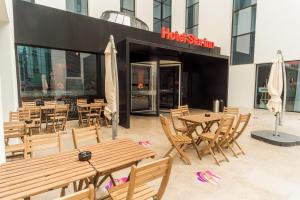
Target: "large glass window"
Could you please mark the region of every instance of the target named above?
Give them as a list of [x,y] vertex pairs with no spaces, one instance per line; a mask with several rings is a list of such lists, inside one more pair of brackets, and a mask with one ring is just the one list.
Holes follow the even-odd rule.
[[66,10],[72,12],[79,14],[86,15],[88,15],[88,0],[66,0]]
[[121,0],[121,7],[120,11],[128,14],[132,16],[135,16],[135,0]]
[[167,27],[171,29],[171,13],[172,1],[170,0],[154,0],[153,2],[154,16],[153,27],[153,31],[156,32],[160,33],[161,31],[161,27]]
[[[296,112],[300,112],[300,61],[287,61],[289,62],[285,62],[287,81],[287,87],[286,91],[287,93],[286,106],[286,110],[291,112],[295,111]],[[256,87],[255,108],[266,108],[266,105],[270,97],[268,93],[267,85],[272,63],[268,63],[266,64],[261,64],[257,65]]]
[[255,32],[256,18],[256,0],[235,0],[234,3],[233,17],[232,34],[232,44],[231,61],[232,65],[253,63],[254,57]]
[[21,98],[33,98],[50,97],[55,99],[59,99],[63,97],[90,96],[97,95],[97,77],[96,54],[91,54],[78,52],[58,50],[52,49],[31,47],[29,46],[18,45],[17,47],[19,80],[19,87]]
[[198,36],[198,27],[199,9],[199,0],[187,0],[186,3],[186,33],[192,34],[196,36]]

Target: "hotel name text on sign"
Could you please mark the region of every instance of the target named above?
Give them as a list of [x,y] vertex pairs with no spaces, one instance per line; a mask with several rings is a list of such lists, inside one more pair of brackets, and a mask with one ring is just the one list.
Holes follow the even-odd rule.
[[166,39],[183,43],[186,43],[194,45],[199,46],[206,48],[210,48],[210,49],[214,48],[214,42],[210,41],[209,42],[206,38],[202,39],[198,38],[195,36],[191,34],[188,34],[184,33],[180,34],[176,31],[177,32],[170,32],[170,29],[165,27],[162,27],[161,32],[161,38]]

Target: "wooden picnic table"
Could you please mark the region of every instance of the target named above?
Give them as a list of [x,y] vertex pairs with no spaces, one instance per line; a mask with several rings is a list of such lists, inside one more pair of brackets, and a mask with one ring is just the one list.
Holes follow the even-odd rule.
[[96,176],[96,172],[89,162],[84,162],[78,161],[78,150],[73,150],[68,152],[60,153],[38,158],[27,159],[8,163],[0,165],[0,200],[13,200],[23,198],[28,198],[31,196],[46,192],[52,189],[60,188],[79,180],[89,179],[93,182],[92,177]]
[[100,186],[109,176],[114,184],[114,180],[111,174],[116,171],[127,168],[135,164],[137,165],[141,160],[149,158],[154,158],[156,155],[156,153],[149,149],[135,142],[128,139],[118,139],[116,140],[104,142],[91,146],[79,148],[80,151],[92,151],[92,157],[90,161],[89,161],[92,166],[96,169],[97,173],[95,180],[95,184],[97,184],[99,177],[104,176],[99,183]]

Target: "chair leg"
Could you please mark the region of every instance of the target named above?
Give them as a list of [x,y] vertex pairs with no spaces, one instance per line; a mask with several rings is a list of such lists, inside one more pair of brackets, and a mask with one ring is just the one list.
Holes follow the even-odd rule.
[[236,158],[238,157],[236,152],[235,152],[233,148],[229,143],[228,140],[226,143],[228,147]]
[[192,144],[195,149],[200,160],[202,159],[199,151],[195,142],[191,136],[192,142]]
[[187,165],[191,165],[191,163],[189,159],[186,154],[181,150],[183,149],[181,149],[177,146],[175,144],[174,149],[175,147],[180,156]]
[[65,196],[66,192],[66,190],[67,186],[63,186],[65,187],[62,187],[60,197],[61,197]]
[[170,149],[171,150],[167,150],[169,151],[163,156],[165,158],[166,157],[173,151],[174,147],[173,145]]
[[221,153],[223,155],[227,162],[229,162],[229,160],[222,149],[219,145],[220,144],[216,143],[217,148]]
[[241,154],[245,155],[245,153],[241,147],[236,141],[237,140],[233,140],[233,143],[239,148],[240,152],[236,154],[239,154],[237,155]]
[[217,164],[220,166],[220,162],[218,160],[215,156],[214,152],[213,152],[211,147],[208,148],[208,149],[211,155]]

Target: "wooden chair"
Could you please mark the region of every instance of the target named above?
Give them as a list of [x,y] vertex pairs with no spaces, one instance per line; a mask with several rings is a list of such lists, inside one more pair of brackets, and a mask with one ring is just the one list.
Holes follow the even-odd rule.
[[[7,157],[12,157],[22,155],[25,157],[25,151],[24,138],[26,134],[25,123],[19,122],[5,122],[4,125],[4,134],[5,148],[5,152]],[[10,139],[14,139],[12,138],[17,138],[22,143],[18,144],[10,144]],[[10,154],[12,155],[7,155]]]
[[98,126],[96,125],[97,126],[93,126],[82,128],[74,128],[72,129],[72,133],[74,145],[75,148],[77,149],[82,146],[85,146],[79,144],[83,142],[90,141],[100,143],[100,131]]
[[[224,137],[222,141],[220,141],[220,146],[222,147],[226,147],[230,148],[230,149],[236,157],[240,154],[244,154],[245,156],[245,152],[244,151],[238,143],[237,140],[242,134],[245,130],[248,125],[249,122],[251,117],[251,113],[245,115],[241,114],[240,114],[237,122],[235,126],[232,131],[231,130],[227,137]],[[239,150],[238,152],[234,151],[234,144]]]
[[47,131],[49,127],[52,127],[55,133],[56,132],[59,130],[62,131],[65,131],[66,125],[66,124],[68,117],[69,106],[68,104],[62,105],[58,105],[58,104],[55,106],[54,115],[46,119],[46,129]]
[[56,151],[54,152],[61,152],[62,147],[62,143],[60,133],[58,132],[56,133],[46,134],[30,136],[26,136],[25,139],[25,158],[29,158],[33,157],[33,153],[40,153],[44,151],[48,151],[52,149]]
[[102,105],[98,103],[91,103],[90,106],[89,113],[87,114],[86,115],[88,119],[87,118],[88,122],[88,126],[95,125],[96,123],[99,127],[100,125],[100,117],[102,109]]
[[95,191],[94,186],[95,185],[91,184],[90,183],[88,188],[72,194],[68,195],[67,196],[56,199],[57,200],[93,200],[97,199],[95,197]]
[[167,118],[162,115],[160,115],[160,119],[164,132],[168,139],[171,144],[171,148],[170,149],[166,154],[165,156],[169,155],[175,148],[179,154],[181,159],[187,164],[190,165],[191,163],[188,157],[184,151],[185,146],[192,143],[192,139],[185,135],[176,135],[172,134],[169,123],[167,119]]
[[24,100],[22,103],[22,107],[35,107],[36,106],[36,102],[34,101],[28,102],[24,102]]
[[103,104],[105,103],[104,99],[94,99],[94,103],[98,103]]
[[55,101],[44,101],[44,105],[47,106],[53,106],[57,105],[57,102]]
[[78,105],[88,104],[87,103],[87,99],[77,99],[76,102],[77,106],[78,118],[78,122],[79,126],[82,126],[85,122],[87,125],[87,118],[86,113],[87,115],[89,113],[89,109],[87,108],[82,108],[79,106]]
[[[124,184],[117,185],[109,190],[109,193],[112,199],[113,200],[145,200],[150,199],[161,200],[165,191],[166,190],[170,175],[173,161],[171,154],[165,158],[146,164],[139,166],[131,166],[130,181]],[[160,185],[158,190],[148,186],[147,184],[157,179],[161,179]]]
[[222,154],[226,161],[230,162],[229,161],[219,144],[218,142],[220,135],[221,137],[221,132],[226,130],[225,134],[228,134],[231,130],[233,124],[234,118],[232,117],[224,117],[221,121],[219,126],[215,133],[210,132],[204,133],[203,133],[199,136],[201,141],[204,141],[205,145],[205,147],[201,150],[202,154],[202,155],[208,151],[219,166],[221,161],[224,161],[224,159],[222,160],[218,160],[215,156],[215,152],[212,150],[215,148]]
[[179,117],[183,116],[183,114],[181,110],[182,109],[170,109],[170,114],[173,127],[177,135],[178,134],[186,134],[188,130],[186,126],[183,122],[178,120],[178,116]]
[[179,108],[177,109],[180,109],[183,115],[190,115],[190,113],[188,105],[182,105],[177,107]]
[[10,122],[18,122],[28,120],[30,119],[30,112],[29,110],[21,109],[19,111],[15,112],[10,112],[9,119]]
[[32,124],[28,124],[27,126],[30,130],[30,134],[32,135],[32,129],[38,129],[40,133],[41,132],[42,118],[42,114],[41,107],[37,106],[33,106],[29,107],[24,107],[24,109],[29,111],[30,115],[30,119],[33,121]]

